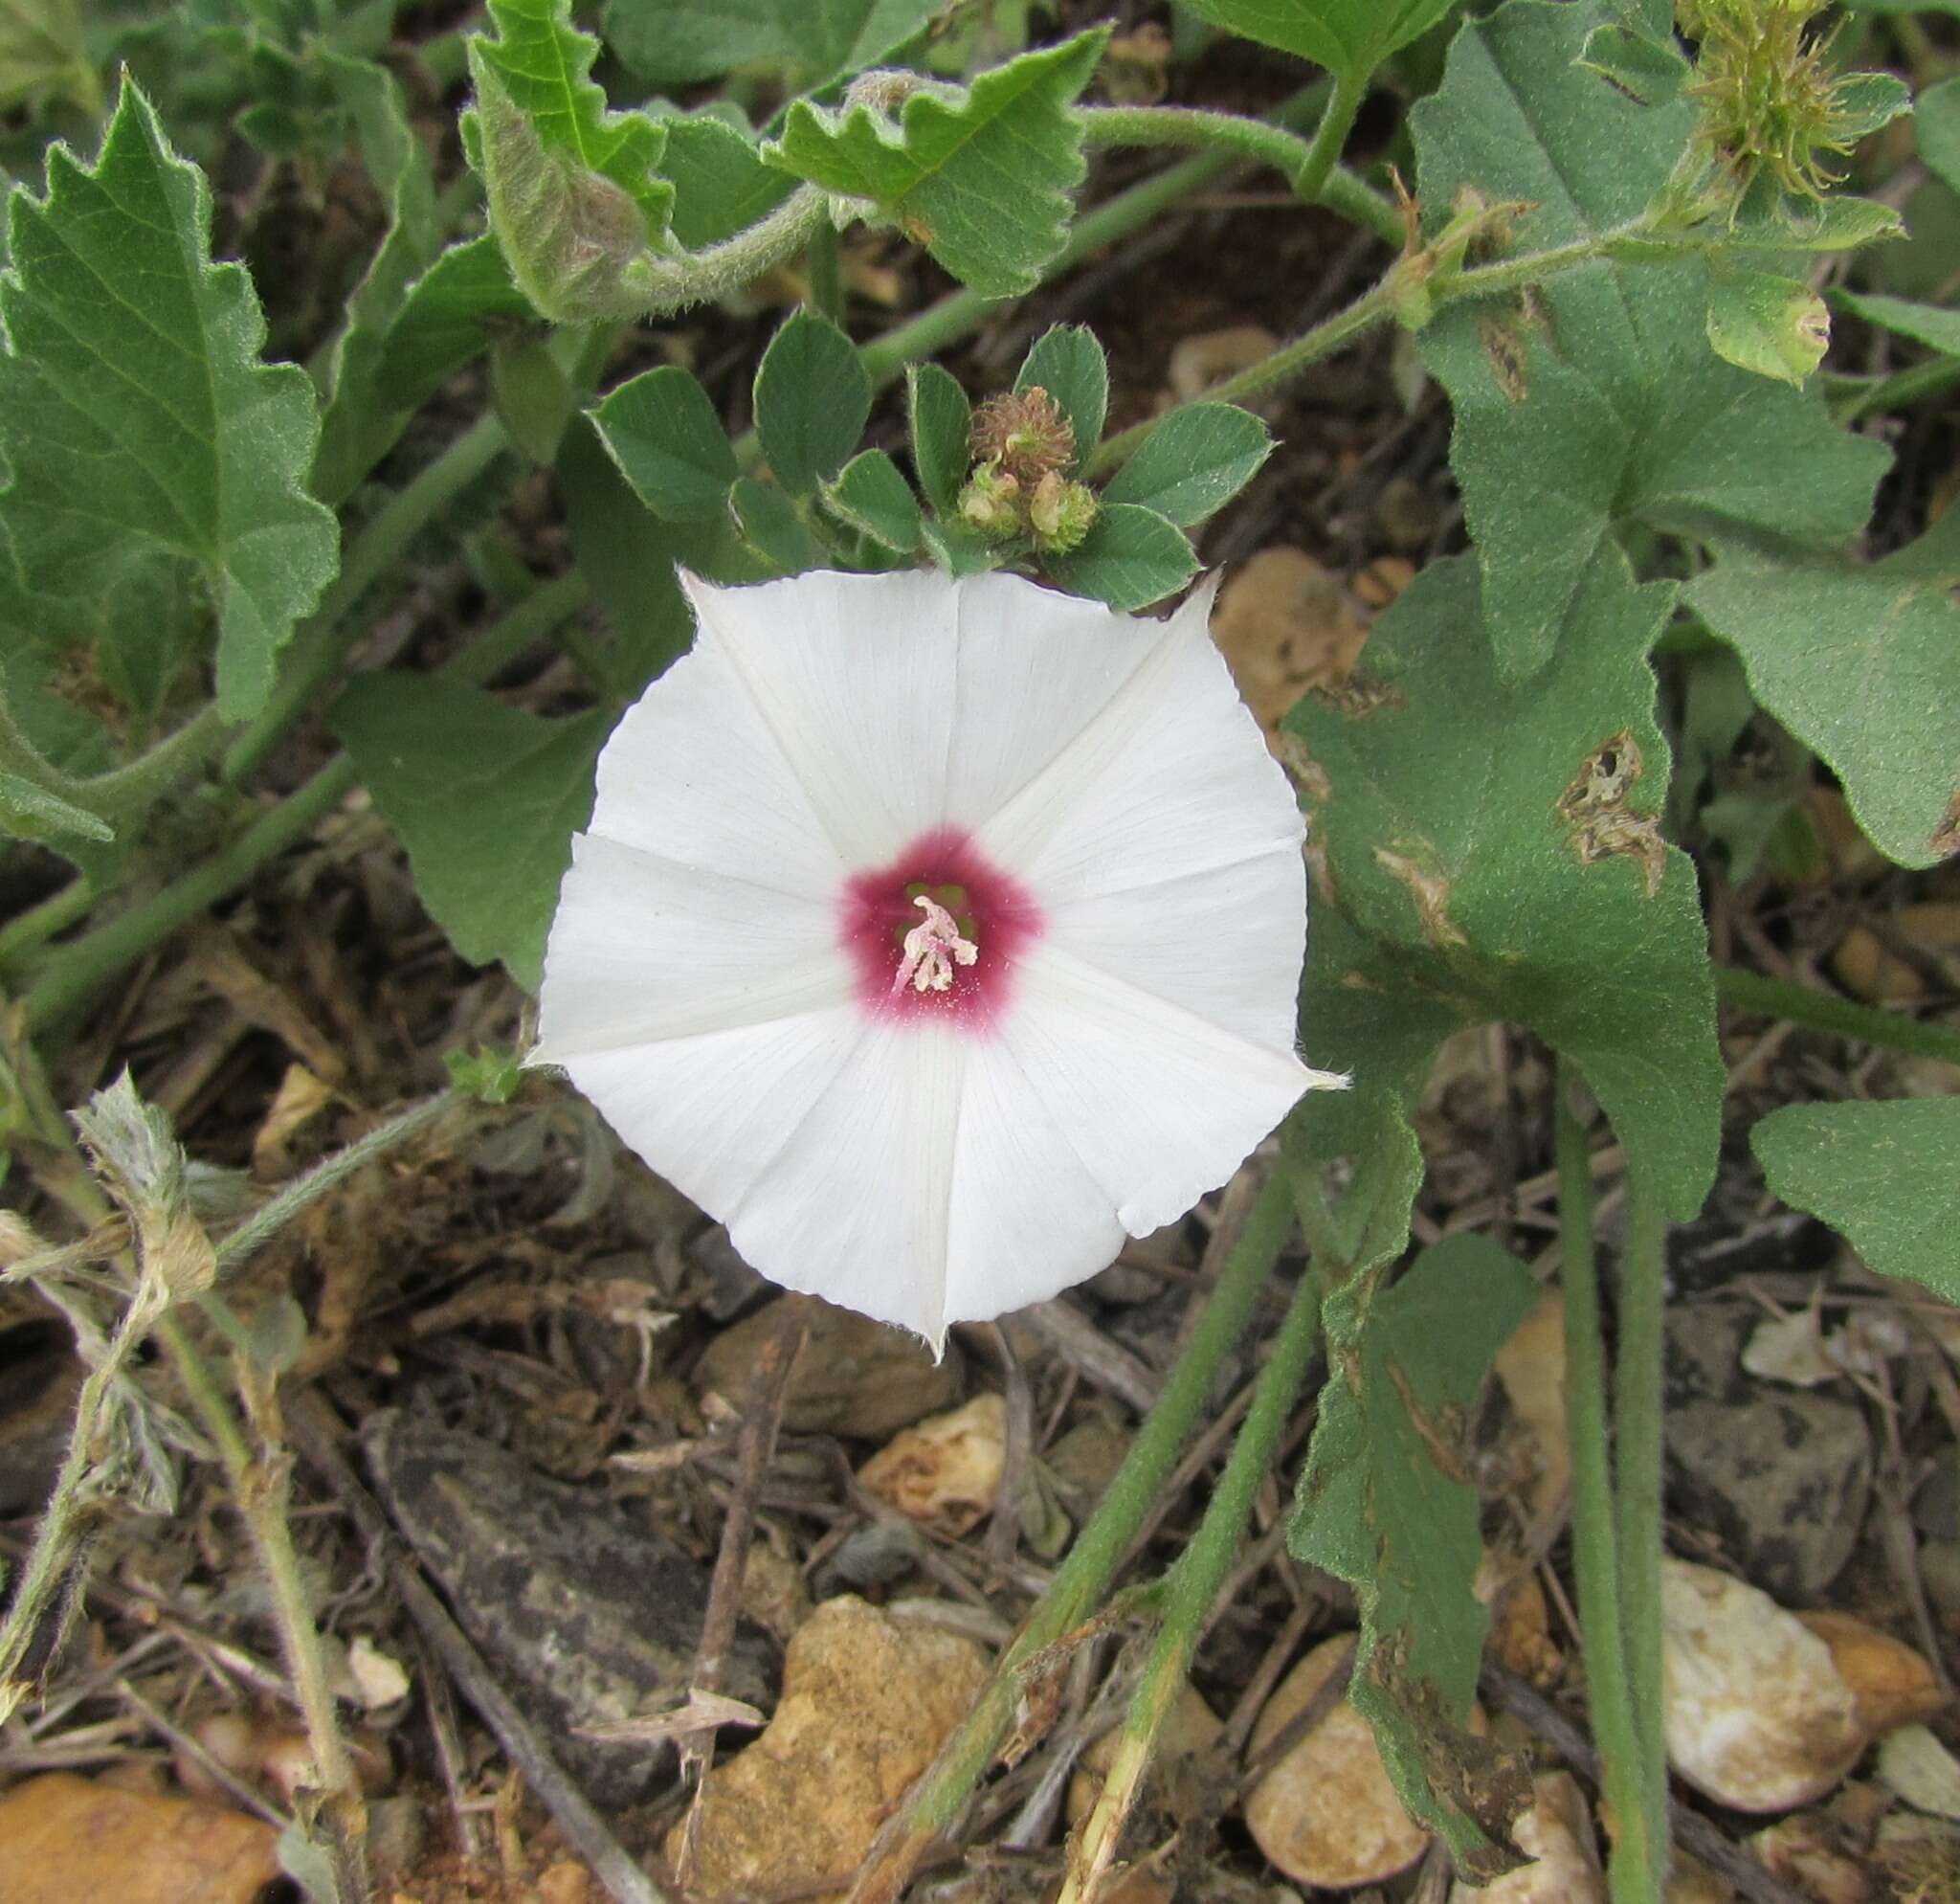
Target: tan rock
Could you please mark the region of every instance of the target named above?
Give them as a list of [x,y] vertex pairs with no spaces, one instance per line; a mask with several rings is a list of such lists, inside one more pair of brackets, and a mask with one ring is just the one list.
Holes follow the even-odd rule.
[[[1345,1698],[1251,1790],[1244,1804],[1244,1818],[1262,1852],[1274,1866],[1298,1883],[1343,1891],[1384,1881],[1416,1862],[1429,1843],[1429,1834],[1407,1816],[1389,1780],[1367,1722]],[[1333,1638],[1311,1651],[1275,1691],[1254,1729],[1249,1751],[1255,1757],[1349,1659],[1355,1643],[1351,1635]]]
[[1664,1889],[1664,1904],[1735,1904],[1737,1894],[1732,1887],[1697,1861],[1677,1850],[1674,1854]]
[[[1224,1727],[1207,1702],[1188,1681],[1181,1687],[1161,1730],[1149,1775],[1167,1791],[1173,1813],[1189,1809],[1179,1801],[1191,1795],[1180,1791],[1180,1785],[1191,1782],[1195,1761],[1212,1746]],[[1084,1749],[1070,1781],[1066,1798],[1066,1812],[1071,1826],[1080,1826],[1094,1808],[1118,1748],[1121,1727],[1102,1733]]]
[[1189,401],[1218,383],[1262,360],[1279,347],[1275,334],[1259,325],[1246,324],[1185,337],[1172,348],[1168,367],[1168,381],[1178,401]]
[[1132,1436],[1123,1428],[1102,1417],[1091,1417],[1063,1433],[1049,1448],[1043,1460],[1066,1504],[1080,1512],[1094,1507],[1127,1455]]
[[1453,1887],[1450,1904],[1605,1904],[1607,1894],[1590,1811],[1576,1782],[1566,1773],[1548,1773],[1534,1780],[1534,1803],[1512,1823],[1511,1832],[1517,1847],[1535,1861],[1479,1889],[1459,1880]]
[[1926,996],[1926,980],[1910,963],[1895,954],[1870,928],[1860,924],[1851,926],[1833,951],[1830,961],[1835,975],[1854,994],[1872,1002],[1910,1002]]
[[1681,1776],[1720,1803],[1748,1812],[1786,1810],[1823,1796],[1847,1775],[1868,1742],[1852,1690],[1839,1673],[1827,1643],[1762,1592],[1718,1571],[1669,1557],[1662,1562],[1664,1726],[1668,1758]]
[[1747,1841],[1763,1866],[1815,1904],[1877,1904],[1882,1893],[1864,1847],[1846,1844],[1828,1815],[1802,1812],[1759,1831]]
[[[755,1740],[712,1775],[704,1803],[699,1854],[690,1893],[711,1903],[855,1870],[882,1822],[967,1711],[987,1676],[988,1657],[974,1642],[916,1622],[902,1623],[848,1594],[820,1604],[787,1648],[782,1694],[769,1724]],[[682,1826],[677,1825],[664,1843],[669,1863],[678,1855]]]
[[798,1299],[806,1304],[810,1334],[790,1375],[782,1424],[791,1431],[882,1440],[928,1414],[954,1406],[965,1393],[965,1361],[956,1347],[949,1345],[945,1362],[935,1365],[925,1345],[909,1333],[812,1298],[781,1298],[724,1331],[701,1357],[692,1379],[698,1395],[713,1390],[738,1404],[745,1395],[759,1351],[775,1331],[781,1302]]
[[1515,1418],[1529,1436],[1536,1469],[1527,1486],[1526,1510],[1535,1516],[1562,1501],[1569,1491],[1570,1476],[1566,1403],[1566,1364],[1563,1296],[1557,1286],[1547,1287],[1494,1358],[1494,1368]]
[[1230,570],[1213,616],[1212,632],[1241,694],[1271,738],[1282,714],[1309,688],[1335,685],[1350,672],[1368,636],[1368,623],[1349,599],[1340,581],[1302,549],[1283,546],[1262,549]]
[[1798,1614],[1803,1624],[1827,1643],[1836,1668],[1852,1691],[1860,1722],[1873,1738],[1931,1717],[1949,1703],[1931,1668],[1914,1648],[1852,1615],[1828,1611]]
[[869,1459],[859,1470],[858,1479],[874,1494],[912,1519],[954,1537],[969,1531],[993,1510],[1005,1467],[1006,1408],[1002,1397],[990,1393],[978,1396],[959,1409],[928,1419],[905,1430]]

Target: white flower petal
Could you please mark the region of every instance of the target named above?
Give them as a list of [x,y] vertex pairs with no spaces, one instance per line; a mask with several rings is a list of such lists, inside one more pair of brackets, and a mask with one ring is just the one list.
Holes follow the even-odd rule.
[[1206,1192],[1223,1183],[1316,1079],[1289,1050],[1258,1044],[1104,972],[1044,940],[1024,956],[1016,972],[1017,994],[998,1034],[1131,1235],[1144,1235],[1182,1215]]
[[711,644],[702,644],[668,669],[624,715],[599,754],[590,833],[699,867],[767,883],[775,890],[819,897],[834,894],[845,871],[836,845],[746,693],[730,658]]
[[1046,910],[1044,941],[1102,974],[1167,1000],[1250,1042],[1283,1051],[1291,1047],[1296,1034],[1297,992],[1304,952],[1306,899],[1304,863],[1297,846],[1287,845],[1246,860],[1158,884],[1065,900]]
[[835,899],[776,891],[745,878],[697,868],[597,836],[577,836],[546,948],[539,1044],[529,1062],[556,1064],[580,1053],[740,1027],[844,1004],[852,996],[853,969],[837,934]]
[[854,869],[878,864],[941,818],[953,721],[959,593],[937,571],[856,575],[818,571],[753,587],[725,589],[686,578],[702,630],[697,651],[712,651],[731,667],[754,711],[839,853]]
[[[1027,885],[1045,907],[1078,897],[1151,885],[1301,845],[1305,833],[1291,788],[1263,745],[1207,631],[1210,591],[1200,591],[1165,624],[1165,635],[1102,710],[1051,763],[975,833],[975,845]],[[1192,921],[1189,928],[1201,934],[1226,922]]]

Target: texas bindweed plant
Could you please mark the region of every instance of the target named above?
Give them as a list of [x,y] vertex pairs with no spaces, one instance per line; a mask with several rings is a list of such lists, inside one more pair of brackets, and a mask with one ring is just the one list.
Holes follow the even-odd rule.
[[[1474,1880],[1506,1869],[1528,1768],[1468,1728],[1482,1637],[1477,1502],[1450,1445],[1534,1284],[1497,1243],[1454,1236],[1403,1266],[1423,1163],[1408,1114],[1445,1037],[1501,1019],[1555,1053],[1576,1578],[1619,1904],[1659,1899],[1669,1855],[1659,1698],[1661,1241],[1712,1182],[1725,1086],[1717,999],[1954,1061],[1953,1034],[1712,964],[1672,760],[1764,711],[1836,777],[1872,843],[1904,868],[1960,850],[1960,510],[1877,562],[1857,553],[1889,452],[1851,424],[1960,381],[1960,317],[1852,277],[1897,212],[1840,190],[1860,145],[1912,99],[1792,0],[1506,0],[1456,23],[1450,0],[1182,0],[1179,49],[1215,29],[1301,61],[1302,89],[1265,117],[1097,97],[1108,29],[1028,44],[1025,9],[920,0],[607,0],[596,39],[560,0],[489,0],[486,24],[390,51],[395,7],[213,0],[135,22],[0,27],[0,97],[20,109],[0,300],[0,807],[34,900],[0,926],[9,1140],[86,1233],[58,1247],[9,1227],[10,1278],[40,1277],[92,1362],[73,1452],[0,1628],[0,1718],[31,1689],[87,1579],[86,1521],[118,1490],[164,1498],[173,1458],[134,1371],[155,1333],[253,1520],[326,1795],[290,1863],[318,1895],[359,1891],[359,1808],[278,1499],[278,1385],[303,1320],[232,1313],[223,1277],[301,1205],[461,1098],[509,1096],[520,1057],[557,1064],[765,1270],[942,1339],[947,1323],[1047,1296],[1221,1182],[1278,1124],[1280,1153],[1157,1409],[973,1712],[872,1853],[856,1902],[895,1899],[1098,1609],[1296,1228],[1311,1253],[1197,1534],[1164,1579],[1134,1596],[1144,1670],[1063,1895],[1096,1890],[1317,1351],[1330,1368],[1296,1503],[1291,1549],[1353,1584],[1362,1621],[1351,1688],[1403,1798]],[[540,1047],[457,1060],[458,1091],[405,1116],[211,1242],[167,1129],[122,1085],[78,1116],[90,1176],[47,1084],[92,1010],[142,959],[363,793],[404,846],[418,893],[461,957],[543,991]],[[1447,397],[1468,549],[1432,561],[1374,627],[1355,673],[1286,716],[1281,775],[1205,638],[1210,584],[1154,619],[1200,572],[1193,535],[1258,475],[1274,443],[1246,400],[1385,328]],[[1038,335],[1008,388],[971,392],[933,357],[1232,172],[1252,169],[1381,250],[1372,288],[1215,389],[1111,436],[1105,352],[1079,325]],[[1960,1099],[1786,1109],[1756,1133],[1776,1193],[1842,1225],[1876,1266],[1960,1299],[1950,1256]],[[274,290],[277,257],[216,262],[209,163],[243,148],[306,190],[358,162],[386,226],[359,256],[319,261],[312,325]],[[790,282],[798,304],[756,358],[744,435],[661,337],[673,314]],[[961,288],[881,328],[849,296],[841,238],[868,225],[926,253]],[[433,666],[376,635],[433,565],[462,566],[496,612]],[[1625,1158],[1628,1204],[1610,1383],[1592,1238],[1592,1107]],[[1931,353],[1892,378],[1822,372],[1833,308]],[[1919,158],[1960,192],[1960,80],[1919,98]],[[537,574],[504,506],[542,471],[570,559]],[[1414,98],[1378,179],[1341,164],[1369,97]],[[562,657],[580,687],[541,715],[494,691],[520,664]],[[1788,840],[1790,803],[1724,819],[1739,865]],[[1092,154],[1161,145],[1194,154],[1104,192]],[[242,1421],[198,1347],[211,1327],[234,1355]],[[425,135],[465,95],[458,167]],[[1657,657],[1689,710],[1668,733],[1657,717]],[[102,1436],[141,1457],[90,1473]]]

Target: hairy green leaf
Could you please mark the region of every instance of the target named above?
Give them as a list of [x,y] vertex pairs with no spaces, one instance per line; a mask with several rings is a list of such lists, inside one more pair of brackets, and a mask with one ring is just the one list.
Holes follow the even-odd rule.
[[754,385],[754,418],[765,457],[780,483],[791,494],[807,493],[839,470],[857,447],[869,415],[873,392],[870,377],[845,334],[829,320],[807,308],[793,313],[773,337],[758,368]]
[[1095,71],[1108,30],[1096,29],[1051,48],[1028,53],[976,77],[967,89],[918,79],[894,117],[865,101],[832,110],[800,99],[791,103],[780,139],[763,147],[768,161],[835,194],[867,202],[928,250],[947,271],[983,296],[1013,296],[1031,290],[1065,241],[1072,194],[1085,175],[1080,123],[1072,106]]
[[1184,532],[1154,509],[1132,504],[1103,504],[1082,543],[1070,553],[1047,556],[1045,566],[1050,575],[1070,593],[1098,599],[1122,612],[1132,612],[1158,602],[1183,586],[1198,571],[1197,557]]
[[768,69],[783,77],[793,91],[811,90],[882,61],[928,23],[942,0],[608,0],[603,21],[606,39],[625,64],[655,84],[669,87],[690,84],[750,66]]
[[913,461],[922,488],[935,509],[943,516],[952,514],[971,463],[971,407],[964,390],[952,374],[934,363],[911,366],[907,370],[908,419]]
[[1355,80],[1363,79],[1394,52],[1432,28],[1448,13],[1455,0],[1182,0],[1192,12],[1229,32],[1291,54]]
[[613,390],[590,414],[601,438],[642,504],[656,515],[673,522],[710,522],[726,514],[729,488],[741,473],[734,452],[707,392],[689,372],[674,365],[647,371]]
[[1458,1234],[1423,1251],[1401,1280],[1382,1290],[1378,1270],[1360,1272],[1327,1295],[1323,1316],[1330,1373],[1288,1530],[1292,1554],[1352,1583],[1360,1605],[1361,1630],[1348,1697],[1370,1722],[1392,1778],[1411,1813],[1444,1831],[1460,1871],[1488,1878],[1516,1864],[1507,1851],[1507,1826],[1531,1801],[1529,1766],[1467,1730],[1488,1616],[1472,1589],[1481,1556],[1479,1498],[1469,1476],[1469,1419],[1491,1361],[1537,1296],[1536,1281],[1517,1259],[1483,1237]]
[[1823,300],[1803,282],[1766,272],[1710,268],[1706,325],[1708,341],[1718,356],[1744,370],[1798,386],[1817,368],[1829,344],[1829,319]]
[[923,528],[922,513],[915,495],[894,459],[880,449],[864,450],[846,464],[834,482],[824,484],[824,503],[838,518],[894,552],[905,555],[919,547]]
[[1015,377],[1015,392],[1040,388],[1052,398],[1072,428],[1073,452],[1066,471],[1078,471],[1095,450],[1102,433],[1108,403],[1108,369],[1102,347],[1086,325],[1056,325],[1032,346]]
[[1772,1192],[1787,1203],[1819,1217],[1847,1238],[1867,1265],[1881,1274],[1918,1282],[1949,1302],[1960,1302],[1960,1259],[1953,1243],[1960,1230],[1960,1097],[1793,1105],[1773,1111],[1755,1125],[1750,1139]]
[[[1499,678],[1484,632],[1477,567],[1465,557],[1432,564],[1374,628],[1355,677],[1332,697],[1309,695],[1285,722],[1308,757],[1301,775],[1324,868],[1301,1020],[1314,1064],[1352,1070],[1359,1090],[1410,1087],[1447,1031],[1495,1019],[1522,1022],[1573,1060],[1607,1110],[1635,1168],[1674,1216],[1693,1215],[1713,1174],[1726,1075],[1715,1039],[1713,992],[1694,870],[1660,836],[1669,757],[1654,718],[1655,682],[1644,658],[1669,610],[1672,585],[1635,586],[1619,556],[1594,566],[1571,615],[1575,638],[1531,681],[1508,686]],[[1340,1107],[1314,1107],[1338,1131]]]
[[662,120],[667,138],[661,168],[676,190],[670,214],[674,239],[692,251],[723,242],[762,219],[794,190],[794,181],[764,161],[756,139],[716,111],[707,111]]
[[1903,865],[1926,866],[1960,849],[1960,615],[1949,594],[1960,581],[1960,523],[1950,511],[1919,540],[1872,565],[1824,558],[1796,562],[1736,549],[1689,585],[1685,599],[1740,656],[1757,699],[1837,772],[1855,816],[1881,850]]
[[537,322],[531,303],[516,286],[495,237],[488,235],[447,248],[408,289],[404,301],[390,322],[374,376],[375,402],[404,414],[420,407],[452,375],[484,352],[494,336]]
[[1168,413],[1102,491],[1105,504],[1131,503],[1146,504],[1174,523],[1187,527],[1204,520],[1238,493],[1270,456],[1274,442],[1261,419],[1231,404],[1209,402],[1187,405]]
[[102,102],[100,84],[86,44],[80,0],[0,0],[0,108],[11,110],[51,99],[66,99],[91,119],[100,113]]
[[97,815],[63,798],[21,775],[0,770],[0,828],[22,838],[36,839],[66,836],[96,843],[109,843],[115,839],[114,829]]
[[1692,69],[1672,36],[1671,27],[1659,38],[1622,24],[1615,23],[1594,27],[1587,36],[1580,62],[1636,102],[1645,105],[1665,105],[1673,102],[1692,75]]
[[1832,306],[1946,355],[1960,356],[1960,310],[1883,294],[1859,294],[1835,289],[1830,296]]
[[338,530],[332,515],[303,492],[319,429],[313,388],[301,370],[260,363],[265,325],[244,270],[210,262],[210,196],[202,174],[171,153],[146,100],[126,83],[95,167],[85,168],[58,145],[48,152],[49,195],[39,200],[17,189],[10,202],[11,269],[0,285],[9,347],[0,357],[0,446],[9,469],[0,520],[23,586],[53,596],[92,594],[120,570],[188,560],[203,577],[217,622],[217,697],[226,716],[242,721],[258,709],[271,686],[277,653],[338,568]]
[[1930,171],[1951,189],[1960,192],[1960,78],[1952,78],[1922,90],[1914,103],[1914,134],[1919,156]]
[[[1522,307],[1485,300],[1449,307],[1420,333],[1418,350],[1456,408],[1452,458],[1484,580],[1485,613],[1503,674],[1522,678],[1548,661],[1621,528],[1633,524],[1709,539],[1749,530],[1817,546],[1838,543],[1860,530],[1888,454],[1881,444],[1834,429],[1818,399],[1737,370],[1712,355],[1704,332],[1706,273],[1700,263],[1592,263],[1558,275]],[[1514,246],[1521,251],[1592,237],[1637,217],[1666,180],[1693,128],[1694,105],[1638,106],[1577,63],[1592,29],[1611,21],[1597,0],[1515,0],[1486,19],[1468,22],[1453,43],[1442,86],[1411,111],[1423,206],[1438,221],[1463,188],[1532,207],[1516,218]]]
[[675,187],[658,172],[666,140],[663,126],[640,112],[610,113],[602,90],[588,78],[600,44],[572,24],[570,0],[488,0],[497,38],[473,34],[467,44],[477,101],[478,146],[495,233],[517,281],[536,307],[553,321],[570,323],[615,316],[652,303],[651,249],[666,238]]
[[508,706],[481,689],[440,677],[390,671],[355,677],[332,709],[330,727],[351,755],[377,806],[408,850],[415,889],[462,957],[475,965],[501,961],[526,989],[535,990],[541,974],[545,941],[574,833],[591,811],[593,764],[612,719],[605,710],[551,721]]

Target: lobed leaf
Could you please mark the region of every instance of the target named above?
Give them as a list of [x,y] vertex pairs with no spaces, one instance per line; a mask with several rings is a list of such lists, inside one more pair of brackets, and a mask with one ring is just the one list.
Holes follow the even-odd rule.
[[1230,404],[1205,401],[1173,409],[1159,422],[1102,491],[1104,504],[1130,503],[1145,504],[1182,527],[1195,525],[1214,513],[1245,486],[1273,451],[1273,440],[1264,423],[1251,413]]
[[228,719],[249,719],[270,692],[278,652],[338,569],[338,526],[302,488],[319,433],[314,389],[301,370],[260,362],[265,324],[245,271],[210,259],[210,195],[201,172],[172,154],[146,99],[126,81],[94,167],[84,167],[59,145],[48,151],[46,198],[16,190],[10,201],[11,270],[0,283],[8,347],[0,355],[0,449],[9,467],[0,521],[23,587],[54,596],[94,594],[130,570],[192,564],[215,611],[217,700]]
[[1229,32],[1308,60],[1355,82],[1363,79],[1394,52],[1432,28],[1449,12],[1455,0],[1182,0],[1191,12]]
[[1773,1111],[1755,1125],[1750,1139],[1772,1192],[1787,1203],[1819,1217],[1847,1238],[1867,1265],[1881,1274],[1917,1282],[1949,1302],[1960,1302],[1960,1260],[1953,1240],[1960,1231],[1960,1176],[1952,1167],[1960,1153],[1960,1097],[1791,1106]]
[[[1409,1090],[1448,1031],[1496,1019],[1524,1023],[1578,1064],[1652,1194],[1682,1219],[1697,1211],[1713,1174],[1726,1076],[1715,1036],[1713,992],[1694,869],[1660,835],[1669,758],[1654,716],[1655,682],[1644,658],[1671,608],[1672,585],[1636,586],[1618,555],[1591,572],[1572,615],[1573,638],[1528,683],[1505,684],[1488,642],[1477,566],[1465,557],[1431,564],[1374,628],[1354,677],[1332,695],[1303,699],[1284,723],[1306,755],[1299,770],[1321,865],[1301,1024],[1315,1063],[1353,1071],[1357,1100],[1372,1089]],[[1308,1123],[1338,1147],[1354,1112],[1314,1102]]]
[[894,119],[867,102],[832,110],[799,98],[791,103],[780,138],[763,147],[768,161],[831,192],[867,202],[926,248],[947,271],[983,296],[1013,296],[1032,290],[1064,243],[1072,195],[1085,175],[1081,128],[1072,104],[1091,78],[1108,34],[1100,27],[1051,48],[1030,52],[980,75],[964,90],[919,79]]

